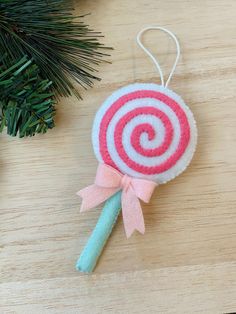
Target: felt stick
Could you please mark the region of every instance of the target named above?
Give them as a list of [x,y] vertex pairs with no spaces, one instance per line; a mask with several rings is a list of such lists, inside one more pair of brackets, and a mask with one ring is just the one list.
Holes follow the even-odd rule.
[[101,254],[104,247],[111,233],[112,229],[115,224],[121,209],[121,190],[108,199],[105,204],[102,210],[101,214],[95,227],[90,237],[79,258],[76,264],[76,269],[81,272],[91,273],[95,267],[98,259]]

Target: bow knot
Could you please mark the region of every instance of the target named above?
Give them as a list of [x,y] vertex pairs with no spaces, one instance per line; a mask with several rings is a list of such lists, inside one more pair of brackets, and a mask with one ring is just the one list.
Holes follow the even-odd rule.
[[132,178],[127,175],[126,174],[124,175],[123,176],[121,180],[120,185],[123,191],[127,192],[127,191],[129,188],[131,184]]
[[122,190],[121,200],[122,208],[122,212],[125,230],[127,237],[128,237],[132,234],[134,230],[138,230],[141,234],[145,232],[144,220],[142,210],[139,199],[148,203],[154,190],[157,185],[155,182],[142,179],[133,178],[125,174],[124,175],[112,167],[105,164],[99,164],[94,184],[87,187],[81,190],[77,193],[82,199],[81,211],[85,211],[98,205],[105,201],[114,194],[120,190]]

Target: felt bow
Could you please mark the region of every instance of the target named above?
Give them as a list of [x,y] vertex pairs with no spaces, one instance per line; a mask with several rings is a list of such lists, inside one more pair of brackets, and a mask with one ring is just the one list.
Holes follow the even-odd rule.
[[82,212],[95,207],[105,201],[114,194],[120,190],[122,190],[121,199],[123,222],[127,238],[136,230],[143,234],[145,230],[144,220],[142,210],[139,199],[147,203],[149,201],[154,190],[157,185],[155,182],[142,179],[138,179],[127,176],[129,175],[124,175],[112,167],[105,164],[99,164],[95,179],[94,184],[87,187],[76,193],[82,198],[82,203],[80,211]]

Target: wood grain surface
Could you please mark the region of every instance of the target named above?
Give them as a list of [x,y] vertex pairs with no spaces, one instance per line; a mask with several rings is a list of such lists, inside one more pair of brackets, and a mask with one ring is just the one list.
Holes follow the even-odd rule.
[[[236,312],[236,17],[236,0],[137,0],[133,1],[119,0],[74,1],[77,14],[92,13],[84,19],[95,29],[103,31],[105,44],[115,47],[110,58],[111,64],[103,64],[100,68],[101,81],[92,89],[83,93],[83,102],[73,97],[60,100],[56,120],[57,127],[45,135],[27,139],[12,138],[1,134],[0,172],[0,313],[183,313],[223,313]],[[181,59],[170,87],[183,97],[195,115],[199,131],[199,140],[196,154],[188,170],[170,183],[159,187],[148,205],[143,206],[147,232],[144,237],[136,233],[128,241],[125,237],[121,218],[117,224],[93,275],[84,275],[76,272],[74,265],[99,216],[99,209],[79,215],[80,201],[75,194],[77,190],[93,182],[97,163],[92,150],[90,135],[94,114],[104,100],[113,90],[132,82],[159,82],[159,78],[152,64],[135,42],[135,36],[141,28],[150,24],[161,25],[176,33],[180,41],[182,52]],[[145,44],[157,54],[166,75],[174,59],[174,46],[162,33],[150,32],[145,38]]]

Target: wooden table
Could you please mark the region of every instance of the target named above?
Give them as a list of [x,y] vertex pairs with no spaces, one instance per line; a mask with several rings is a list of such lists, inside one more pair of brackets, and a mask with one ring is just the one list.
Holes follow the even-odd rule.
[[[75,1],[77,13],[92,12],[85,19],[94,29],[102,31],[105,36],[104,43],[114,47],[110,59],[113,64],[103,64],[100,68],[101,82],[97,83],[93,89],[83,93],[83,101],[78,101],[73,97],[60,100],[56,120],[57,127],[43,136],[27,139],[11,138],[5,135],[1,135],[0,170],[0,238],[0,261],[1,273],[0,296],[0,313],[184,313],[223,313],[236,312],[236,62],[236,0],[178,0],[94,1]],[[135,36],[141,28],[151,24],[162,25],[176,33],[181,43],[182,55],[170,87],[183,97],[194,113],[198,124],[199,136],[197,151],[191,164],[186,172],[168,184],[157,188],[150,204],[144,206],[146,229],[145,237],[135,233],[128,241],[125,237],[122,222],[120,218],[93,275],[84,275],[75,271],[75,262],[99,216],[99,210],[79,214],[80,201],[75,192],[93,181],[97,163],[92,150],[90,132],[94,115],[102,102],[113,90],[132,82],[160,82],[152,63],[135,43]],[[174,46],[162,33],[150,32],[145,39],[147,46],[157,53],[165,73],[169,71],[174,58]]]

